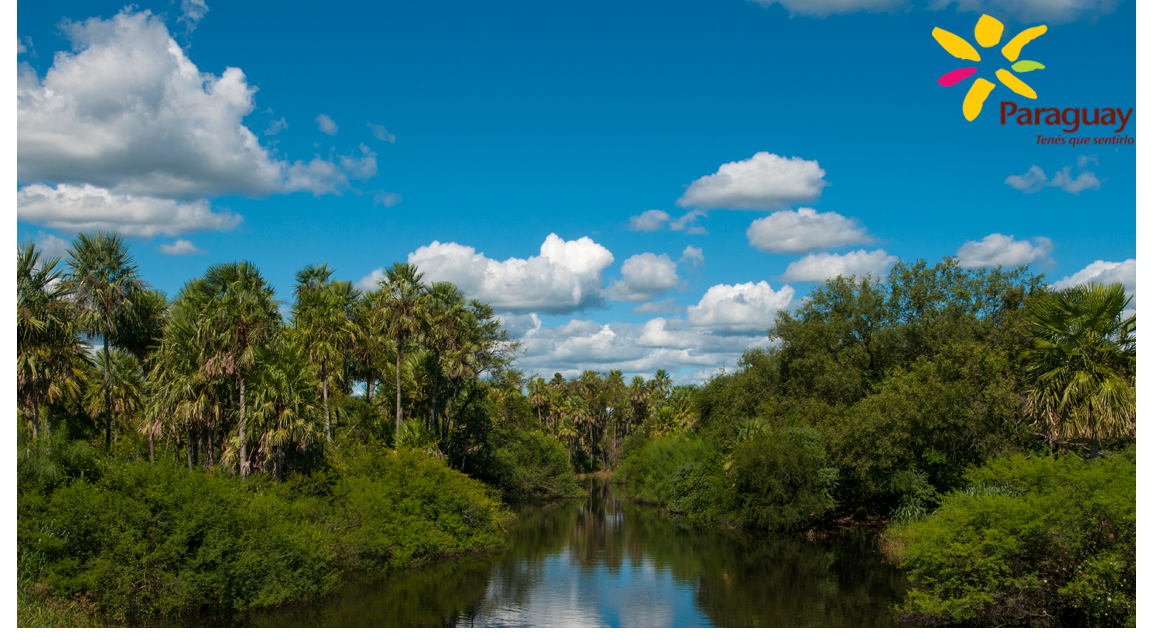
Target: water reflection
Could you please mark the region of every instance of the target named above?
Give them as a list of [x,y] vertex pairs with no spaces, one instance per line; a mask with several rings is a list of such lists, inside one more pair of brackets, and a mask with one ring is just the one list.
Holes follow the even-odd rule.
[[620,499],[610,485],[592,484],[586,500],[517,509],[519,517],[509,528],[509,547],[499,554],[466,557],[392,574],[381,583],[350,585],[330,600],[308,607],[256,614],[235,622],[259,626],[343,626],[352,627],[431,626],[536,626],[691,627],[714,626],[880,626],[892,624],[889,607],[908,588],[900,571],[881,563],[872,545],[863,535],[846,535],[810,542],[792,536],[755,534],[691,526],[658,510]]

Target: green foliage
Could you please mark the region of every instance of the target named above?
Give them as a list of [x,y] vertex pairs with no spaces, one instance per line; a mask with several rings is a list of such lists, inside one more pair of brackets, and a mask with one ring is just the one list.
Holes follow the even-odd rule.
[[736,446],[731,455],[731,476],[733,480],[735,497],[734,511],[740,523],[748,527],[770,529],[791,529],[803,525],[811,518],[820,516],[834,504],[831,493],[837,478],[837,469],[828,466],[827,459],[817,431],[808,428],[786,427],[772,432],[762,432]]
[[940,508],[927,519],[905,526],[901,532],[906,541],[904,564],[918,588],[911,590],[898,610],[911,624],[978,626],[1133,626],[1135,611],[1135,468],[1133,448],[1127,454],[1085,463],[1072,457],[1063,458],[1014,456],[996,459],[968,474],[970,488],[945,495]]
[[538,503],[555,499],[583,495],[584,491],[575,481],[566,449],[559,442],[541,432],[500,426],[488,437],[488,445],[477,459],[473,475],[489,484],[502,490],[504,500],[510,503]]
[[[78,479],[53,491],[23,491],[18,499],[18,556],[21,585],[46,584],[45,598],[88,599],[102,618],[118,623],[147,621],[199,609],[240,610],[314,598],[326,593],[340,581],[343,570],[405,566],[432,557],[491,548],[502,543],[504,512],[482,484],[450,469],[443,462],[414,451],[393,452],[349,442],[334,464],[279,486],[259,477],[243,484],[237,477],[188,470],[164,459],[154,465],[99,457],[97,480]],[[61,460],[72,454],[62,447]]]
[[701,463],[712,450],[708,443],[698,438],[681,433],[672,436],[652,439],[641,449],[630,454],[621,467],[620,476],[626,484],[628,494],[636,499],[657,504],[666,504],[673,499],[675,482],[680,477],[676,474],[687,465]]

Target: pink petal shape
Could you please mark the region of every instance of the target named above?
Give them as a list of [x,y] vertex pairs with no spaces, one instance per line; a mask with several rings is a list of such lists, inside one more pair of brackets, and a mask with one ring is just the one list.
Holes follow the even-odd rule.
[[975,73],[977,69],[974,67],[967,67],[954,70],[945,74],[938,79],[938,83],[945,87],[949,87],[965,79]]

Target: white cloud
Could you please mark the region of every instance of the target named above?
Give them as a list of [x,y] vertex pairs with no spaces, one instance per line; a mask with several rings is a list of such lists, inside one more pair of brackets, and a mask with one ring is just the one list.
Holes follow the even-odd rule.
[[786,308],[796,292],[788,285],[775,292],[765,280],[758,283],[749,282],[733,285],[717,285],[710,287],[697,305],[687,307],[687,322],[694,327],[722,334],[755,334],[764,332],[774,321],[776,311]]
[[159,249],[162,253],[170,255],[206,254],[207,251],[196,247],[193,242],[183,239],[177,239],[173,244],[167,245],[160,245]]
[[37,233],[34,243],[37,249],[41,251],[42,257],[66,257],[71,247],[71,243],[63,238],[50,234],[41,231]]
[[703,267],[705,262],[704,255],[702,249],[689,245],[684,250],[678,262],[690,262],[690,267],[694,269]]
[[145,196],[136,196],[113,193],[108,190],[88,185],[78,186],[62,184],[54,188],[43,184],[32,184],[17,190],[17,215],[19,219],[39,225],[72,232],[108,229],[131,235],[150,237],[160,234],[172,236],[191,231],[229,231],[242,221],[239,215],[213,211],[208,201],[203,199],[187,203]]
[[[1055,289],[1063,289],[1091,282],[1102,284],[1123,283],[1128,295],[1135,296],[1136,292],[1136,259],[1132,258],[1121,262],[1113,262],[1098,260],[1088,265],[1078,272],[1069,276],[1064,277],[1051,286]],[[1134,298],[1129,308],[1135,309]]]
[[1123,0],[933,0],[928,7],[932,9],[943,9],[954,4],[958,12],[977,12],[1000,16],[1008,16],[1023,23],[1040,22],[1058,24],[1082,20],[1091,20],[1112,12]]
[[657,256],[651,252],[630,256],[623,264],[621,268],[623,279],[612,284],[606,291],[608,297],[613,300],[633,302],[648,302],[680,284],[675,264],[666,254]]
[[700,217],[707,217],[706,211],[698,210],[694,210],[687,213],[681,217],[670,222],[669,228],[674,231],[684,231],[688,234],[693,235],[707,234],[706,230],[701,227],[693,226],[688,226]]
[[668,314],[678,314],[687,310],[678,304],[674,299],[667,298],[656,302],[647,302],[633,308],[631,312],[636,314],[645,315]]
[[776,212],[767,217],[754,220],[746,232],[750,245],[770,253],[799,253],[816,249],[825,249],[848,245],[869,243],[874,241],[856,219],[851,219],[834,212],[819,213],[815,209],[802,207],[797,211],[789,210]]
[[359,180],[365,180],[375,175],[377,171],[376,153],[371,151],[365,144],[361,143],[358,147],[362,155],[358,158],[350,156],[340,156],[340,164],[350,176]]
[[1080,172],[1073,180],[1071,176],[1071,166],[1065,166],[1048,181],[1044,171],[1039,167],[1033,164],[1025,174],[1007,176],[1004,183],[1024,193],[1035,193],[1047,187],[1059,187],[1064,191],[1076,195],[1085,190],[1099,190],[1102,182],[1092,172],[1081,170],[1088,162],[1093,162],[1098,165],[1098,155],[1086,156],[1080,155],[1077,161]]
[[885,12],[890,10],[903,9],[907,8],[909,4],[908,0],[751,0],[767,8],[774,4],[778,4],[788,11],[791,16],[800,15],[815,17],[825,17],[832,14],[846,14],[864,11],[871,12]]
[[185,24],[186,33],[192,33],[196,27],[198,22],[203,19],[205,15],[209,10],[205,0],[181,0],[181,8],[182,14],[176,22]]
[[338,131],[338,125],[326,114],[320,113],[315,120],[318,124],[319,130],[330,136],[334,136]]
[[378,283],[384,276],[386,271],[382,268],[377,268],[360,279],[356,284],[358,288],[364,291],[370,291],[380,288]]
[[395,136],[387,131],[384,125],[374,124],[369,121],[367,124],[373,135],[377,139],[391,143],[395,143]]
[[270,122],[268,127],[263,131],[264,135],[275,135],[285,129],[290,128],[285,118],[283,117],[278,120],[274,120]]
[[632,216],[629,221],[630,229],[648,232],[660,229],[664,223],[668,221],[670,217],[669,214],[661,210],[648,210],[637,216]]
[[1013,235],[1007,236],[994,232],[979,241],[968,241],[958,249],[957,254],[961,266],[969,268],[1002,266],[1007,267],[1014,267],[1048,259],[1054,246],[1051,240],[1045,237],[1036,237],[1034,243],[1027,240],[1016,241]]
[[163,21],[149,12],[122,12],[105,21],[95,17],[83,22],[65,22],[61,28],[73,43],[74,52],[57,52],[52,66],[42,79],[28,64],[20,67],[17,84],[17,183],[87,184],[125,194],[181,199],[223,194],[263,195],[289,191],[338,192],[347,185],[347,175],[332,161],[290,162],[273,158],[241,120],[253,111],[256,87],[249,85],[241,69],[228,66],[221,76],[200,72],[170,35]]
[[602,370],[619,369],[627,375],[643,374],[650,375],[660,368],[668,369],[679,382],[698,379],[700,371],[711,372],[720,367],[733,368],[745,350],[754,346],[765,347],[771,343],[765,336],[726,336],[709,333],[679,320],[663,318],[655,318],[642,324],[615,323],[601,324],[593,321],[573,319],[564,325],[548,328],[535,326],[519,338],[527,352],[517,360],[517,367],[550,378],[555,371],[571,377],[586,369]]
[[796,157],[786,158],[767,152],[758,152],[750,159],[722,164],[716,173],[696,179],[677,201],[677,205],[687,208],[768,210],[817,199],[828,184],[822,179],[826,173],[817,162]]
[[426,281],[449,281],[457,285],[469,296],[491,305],[498,310],[560,314],[603,306],[603,270],[615,260],[610,251],[586,237],[567,242],[552,232],[541,246],[539,255],[526,259],[510,258],[502,262],[487,258],[472,247],[436,241],[409,254],[408,260],[426,274]]
[[866,276],[883,280],[891,266],[899,261],[897,257],[888,255],[881,249],[871,252],[859,250],[842,255],[829,253],[810,254],[788,265],[786,271],[779,279],[784,282],[823,282],[841,275],[846,276]]
[[19,37],[18,36],[18,41],[17,54],[25,53],[27,50],[24,44],[20,41]]
[[387,208],[389,208],[398,204],[403,200],[401,194],[384,191],[375,194],[373,198],[373,205],[381,205]]

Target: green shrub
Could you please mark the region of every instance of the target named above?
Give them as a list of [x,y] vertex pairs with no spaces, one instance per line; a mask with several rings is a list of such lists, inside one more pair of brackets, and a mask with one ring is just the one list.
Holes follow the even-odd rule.
[[553,499],[583,495],[584,491],[575,480],[566,450],[563,445],[545,434],[535,431],[505,427],[496,429],[489,437],[489,445],[479,454],[473,475],[502,491],[504,500],[510,503],[538,503]]
[[818,517],[834,505],[831,494],[837,475],[836,469],[829,467],[818,433],[812,429],[797,427],[787,427],[758,434],[736,446],[731,453],[731,472],[735,495],[734,513],[742,525],[753,528],[789,529],[801,526],[814,517]]
[[1135,475],[1134,451],[1127,454],[1085,463],[1072,457],[1062,459],[1013,457],[996,459],[968,474],[969,489],[946,494],[939,509],[928,518],[900,528],[906,545],[901,554],[917,588],[911,590],[899,610],[908,624],[988,626],[1118,626],[1135,624]]
[[678,472],[684,467],[702,462],[712,450],[704,440],[683,434],[652,439],[641,449],[632,452],[621,466],[620,476],[626,484],[626,492],[634,498],[642,501],[664,505],[668,504],[675,496],[674,487]]

